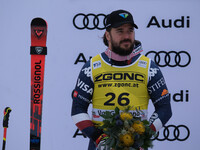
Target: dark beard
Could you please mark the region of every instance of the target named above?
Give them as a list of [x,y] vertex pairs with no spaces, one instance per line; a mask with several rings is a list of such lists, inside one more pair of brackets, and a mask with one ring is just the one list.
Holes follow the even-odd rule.
[[[119,55],[124,56],[126,56],[132,53],[134,46],[134,41],[128,49],[126,49],[122,48],[114,43],[112,41],[112,51]],[[128,40],[125,40],[121,41],[119,45],[124,42],[127,41],[131,42],[131,41],[127,39]]]

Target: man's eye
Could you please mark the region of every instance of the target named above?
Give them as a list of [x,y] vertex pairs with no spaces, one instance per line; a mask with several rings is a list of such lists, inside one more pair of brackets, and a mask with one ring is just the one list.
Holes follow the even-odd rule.
[[129,32],[133,32],[133,29],[130,29]]
[[123,32],[123,30],[119,30],[116,32],[121,33]]

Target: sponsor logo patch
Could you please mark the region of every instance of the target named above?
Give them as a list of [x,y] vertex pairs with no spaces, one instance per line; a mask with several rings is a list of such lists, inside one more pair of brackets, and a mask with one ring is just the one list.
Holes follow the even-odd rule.
[[101,61],[97,61],[93,62],[93,69],[96,69],[101,67]]
[[77,97],[78,93],[77,91],[74,91],[73,96],[76,97]]
[[141,59],[138,63],[138,66],[141,67],[146,68],[147,66],[147,62],[142,60]]
[[168,95],[168,90],[164,89],[161,95],[162,96],[166,95],[167,93]]

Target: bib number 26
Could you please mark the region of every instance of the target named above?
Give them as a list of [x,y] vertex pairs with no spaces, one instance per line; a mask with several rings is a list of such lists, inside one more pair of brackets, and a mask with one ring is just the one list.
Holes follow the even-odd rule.
[[129,93],[121,93],[118,97],[115,95],[117,94],[111,92],[104,95],[110,99],[108,100],[103,104],[106,106],[114,106],[115,104],[114,100],[116,99],[116,96],[117,98],[117,102],[120,106],[125,106],[129,105],[130,101],[128,97],[129,95]]

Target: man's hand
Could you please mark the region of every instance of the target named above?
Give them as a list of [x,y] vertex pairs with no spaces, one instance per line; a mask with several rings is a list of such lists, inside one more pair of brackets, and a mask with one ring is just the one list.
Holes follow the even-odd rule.
[[97,150],[107,150],[106,145],[105,147],[105,142],[108,138],[108,136],[107,135],[103,133],[103,135],[102,133],[96,141],[96,144]]

